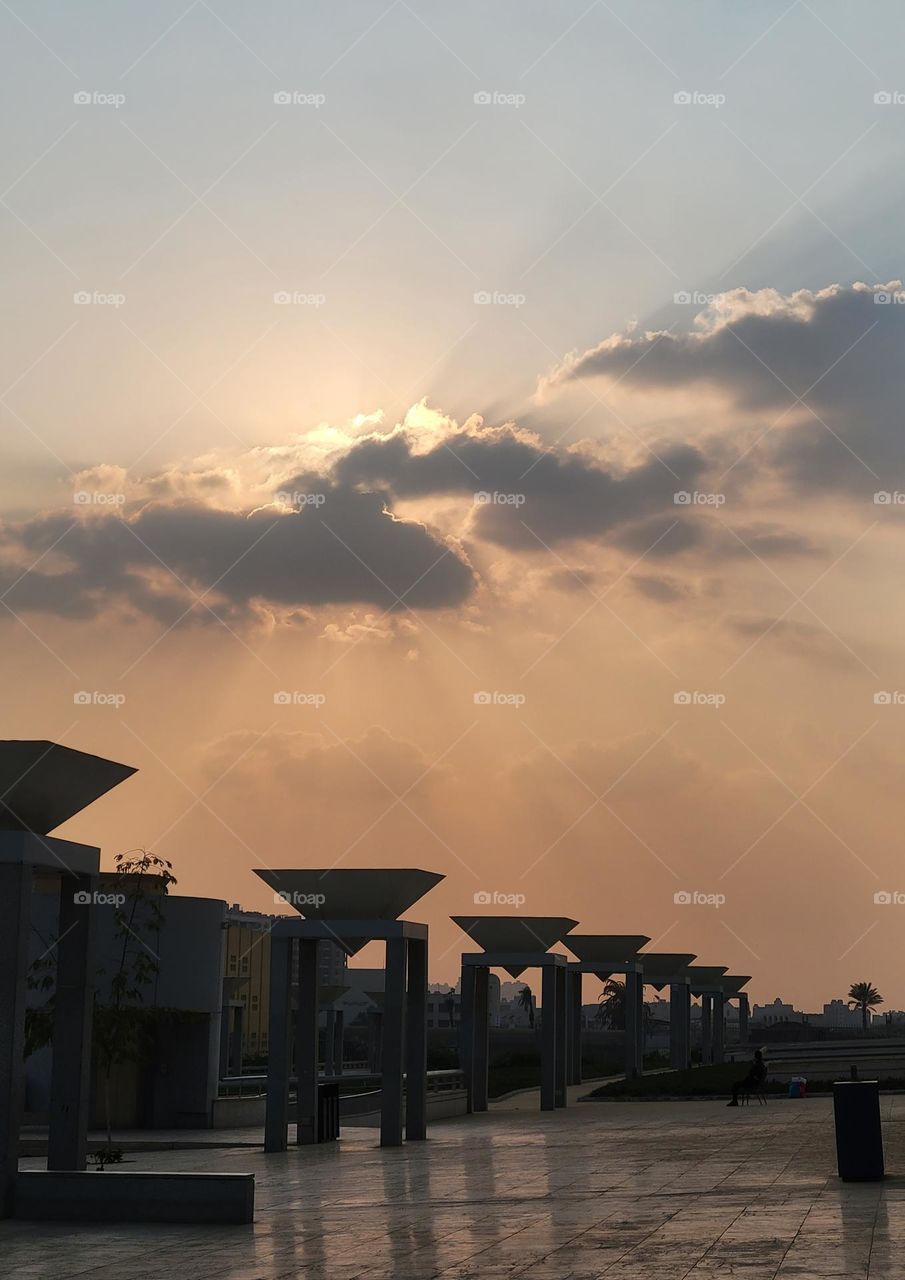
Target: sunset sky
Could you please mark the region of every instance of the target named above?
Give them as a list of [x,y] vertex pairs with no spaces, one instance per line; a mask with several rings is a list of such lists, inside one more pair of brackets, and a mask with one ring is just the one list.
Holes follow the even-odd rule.
[[431,979],[455,981],[462,946],[448,915],[472,912],[476,892],[524,896],[524,913],[571,915],[585,932],[647,933],[657,946],[751,975],[755,1002],[781,995],[810,1010],[864,978],[905,1008],[903,818],[905,463],[902,432],[904,12],[890,0],[852,4],[497,0],[331,0],[251,6],[232,0],[16,4],[0,8],[12,65],[0,91],[15,126],[5,146],[0,592],[5,663],[4,737],[52,739],[138,766],[138,775],[57,833],[119,851],[143,845],[174,862],[180,891],[273,909],[254,867],[416,865],[448,877],[412,915],[432,924]]

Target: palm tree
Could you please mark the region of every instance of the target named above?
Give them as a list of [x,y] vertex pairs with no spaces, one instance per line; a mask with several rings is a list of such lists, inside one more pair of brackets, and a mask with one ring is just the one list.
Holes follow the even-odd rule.
[[525,984],[519,993],[518,1002],[522,1009],[527,1013],[529,1021],[529,1026],[533,1031],[535,1024],[535,1015],[533,995],[529,986]]
[[605,1027],[615,1030],[625,1030],[625,982],[609,978],[604,984],[598,1003],[598,1008],[596,1019]]
[[862,1029],[866,1034],[868,1027],[868,1013],[871,1008],[884,1003],[884,999],[873,985],[869,982],[858,982],[851,985],[848,994],[848,1007],[861,1009],[862,1019]]

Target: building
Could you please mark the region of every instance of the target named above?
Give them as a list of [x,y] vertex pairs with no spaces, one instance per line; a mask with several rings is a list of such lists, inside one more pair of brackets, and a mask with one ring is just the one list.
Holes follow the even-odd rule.
[[751,1010],[750,1021],[765,1026],[770,1026],[785,1022],[805,1023],[809,1021],[810,1015],[795,1010],[791,1004],[783,1002],[778,996],[771,1004],[762,1006],[754,1005]]

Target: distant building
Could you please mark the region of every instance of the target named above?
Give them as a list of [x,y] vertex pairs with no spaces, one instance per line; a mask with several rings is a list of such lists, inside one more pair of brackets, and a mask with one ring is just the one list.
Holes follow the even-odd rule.
[[812,1016],[795,1010],[791,1004],[783,1002],[778,996],[771,1004],[762,1006],[754,1005],[751,1010],[750,1022],[766,1026],[770,1026],[785,1022],[807,1023]]
[[812,1015],[810,1020],[820,1026],[839,1029],[849,1028],[860,1031],[862,1026],[862,1015],[859,1009],[849,1007],[846,1001],[839,999],[834,999],[824,1004],[822,1014]]

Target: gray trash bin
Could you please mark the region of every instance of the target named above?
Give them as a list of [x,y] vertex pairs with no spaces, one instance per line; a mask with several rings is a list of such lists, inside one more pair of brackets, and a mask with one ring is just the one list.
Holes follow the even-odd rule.
[[840,1179],[847,1181],[878,1180],[884,1178],[884,1165],[878,1081],[854,1081],[834,1082],[833,1093],[838,1172]]

